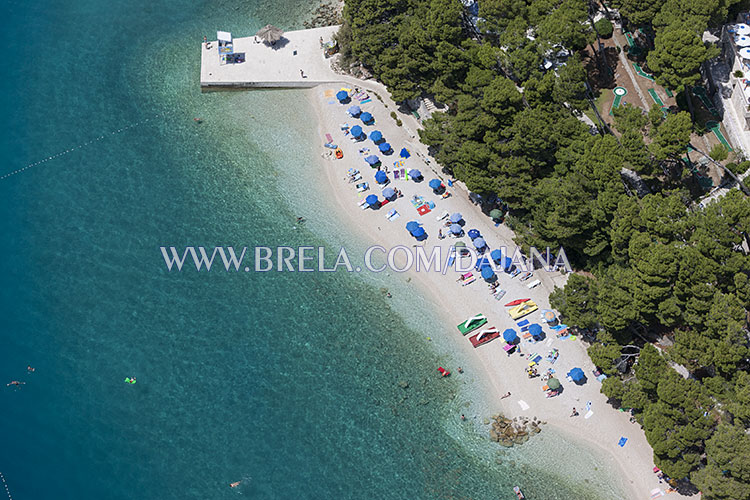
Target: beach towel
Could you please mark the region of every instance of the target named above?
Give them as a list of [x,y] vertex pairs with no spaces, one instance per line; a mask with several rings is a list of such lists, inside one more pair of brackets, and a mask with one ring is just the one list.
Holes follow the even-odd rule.
[[525,319],[521,321],[516,324],[520,327],[522,327],[528,325],[529,325],[529,320],[527,319]]
[[542,357],[539,355],[536,356],[531,359],[535,362],[538,363],[542,360]]
[[654,488],[656,489],[651,490],[651,499],[659,498],[660,497],[665,496],[665,495],[664,491],[658,488]]
[[585,419],[589,419],[592,415],[593,417],[593,411],[589,410],[585,415],[584,417]]
[[510,351],[514,346],[511,344],[506,344],[503,348],[506,352]]
[[521,400],[519,400],[518,403],[523,411],[528,410],[530,407],[525,401]]
[[431,211],[430,207],[427,204],[423,204],[417,208],[417,213],[418,211],[419,215],[423,216],[430,212],[432,212]]
[[372,101],[372,99],[368,99],[370,98],[363,100],[362,99],[361,104],[363,104],[368,103]]
[[623,447],[624,447],[628,440],[629,439],[625,437],[621,437],[618,442],[618,446]]
[[328,89],[330,90],[324,90],[324,96],[327,97],[333,97],[336,91]]
[[328,143],[332,143],[333,141],[333,139],[330,133],[326,133],[325,136],[327,140]]
[[592,403],[593,402],[589,401],[586,403],[585,410],[587,410],[587,411],[591,409]]

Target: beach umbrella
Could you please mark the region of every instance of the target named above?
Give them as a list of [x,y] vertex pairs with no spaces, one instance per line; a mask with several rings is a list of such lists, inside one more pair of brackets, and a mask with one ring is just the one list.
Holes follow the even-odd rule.
[[336,94],[336,98],[341,102],[342,101],[344,101],[349,97],[347,92],[343,90],[341,90]]
[[389,199],[393,197],[396,193],[394,189],[390,187],[385,187],[387,188],[383,189],[382,194],[384,198]]
[[284,31],[270,24],[265,26],[256,32],[255,36],[256,36],[262,39],[267,43],[272,43],[277,41],[281,39],[284,33]]
[[406,159],[410,157],[411,156],[409,152],[406,148],[402,148],[400,152],[400,157]]
[[420,227],[420,224],[416,221],[411,221],[407,223],[406,226],[407,231],[411,232],[413,233],[416,228]]
[[739,53],[740,55],[743,59],[750,59],[750,47],[748,47],[740,49]]
[[360,138],[362,136],[363,132],[362,128],[358,125],[354,125],[350,130],[352,136],[356,138]]
[[738,35],[750,35],[750,27],[749,25],[744,23],[740,23],[735,26],[735,30]]
[[373,166],[380,162],[378,156],[374,155],[370,155],[366,157],[365,156],[365,160],[369,165]]
[[483,267],[488,267],[491,265],[486,257],[482,257],[482,258],[478,260],[475,266],[475,270],[479,270]]
[[349,107],[347,111],[351,116],[355,117],[360,115],[361,111],[360,107],[356,105],[352,105],[354,106]]
[[367,112],[363,112],[360,117],[363,122],[367,124],[373,121],[373,117],[371,113]]
[[491,267],[487,266],[485,266],[481,268],[481,274],[482,278],[489,281],[490,280],[494,277],[495,277],[495,274]]
[[508,271],[511,269],[512,265],[512,259],[506,256],[504,259],[503,265],[503,269],[507,271]]
[[496,219],[501,219],[503,215],[503,213],[501,210],[497,209],[494,209],[490,211],[490,217],[493,219],[498,220]]
[[378,203],[378,199],[376,195],[372,194],[370,195],[368,195],[365,200],[368,205],[373,206],[371,205],[375,205]]
[[498,263],[502,258],[502,254],[501,250],[497,249],[491,251],[490,255],[492,259],[493,260]]
[[455,213],[451,214],[449,219],[450,221],[451,222],[455,224],[459,223],[462,219],[462,214],[458,213]]
[[740,47],[746,47],[750,46],[750,36],[748,36],[742,35],[735,38],[735,44]]
[[561,385],[559,380],[555,378],[549,378],[547,381],[547,385],[551,390],[555,390],[560,389]]
[[[466,244],[462,241],[457,241],[454,245],[454,247],[458,249],[458,248],[462,248],[462,249],[466,247]],[[460,225],[459,228],[460,230]]]
[[391,150],[391,147],[389,143],[385,142],[382,143],[378,145],[379,149],[382,153],[385,153]]
[[422,173],[417,169],[412,169],[408,171],[408,173],[409,177],[416,180],[422,178]]
[[442,185],[442,182],[438,179],[436,178],[429,181],[429,187],[435,190],[439,189]]
[[503,337],[506,342],[511,343],[517,340],[518,338],[517,334],[514,329],[508,328],[510,329],[506,329],[503,333]]
[[420,238],[424,236],[425,235],[425,231],[423,227],[420,226],[410,233],[416,238]]
[[485,241],[483,238],[479,237],[473,240],[473,242],[475,248],[480,249],[485,247],[486,245]]
[[553,310],[545,310],[541,313],[543,318],[546,322],[550,323],[554,322],[556,320],[556,316]]
[[375,173],[375,179],[378,184],[383,184],[387,182],[388,180],[387,176],[384,171],[380,170]]
[[457,224],[452,224],[449,229],[452,234],[457,234],[455,235],[461,234],[462,230],[461,226]]
[[567,375],[575,382],[579,382],[585,379],[585,375],[582,369],[576,367],[570,370]]
[[369,134],[370,141],[371,140],[376,143],[382,140],[383,137],[381,132],[377,130],[374,131]]
[[542,327],[535,323],[529,326],[529,332],[536,340],[536,338],[541,336],[542,332]]
[[469,230],[467,234],[468,234],[469,238],[474,239],[481,237],[481,233],[476,229],[472,229],[470,230]]

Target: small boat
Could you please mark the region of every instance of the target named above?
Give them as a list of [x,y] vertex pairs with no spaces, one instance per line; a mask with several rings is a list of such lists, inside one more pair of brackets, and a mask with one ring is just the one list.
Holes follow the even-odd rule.
[[450,376],[451,373],[447,370],[442,367],[438,367],[438,371],[442,377]]
[[517,299],[508,303],[505,304],[506,307],[510,307],[519,305],[520,304],[529,300],[531,299],[527,298],[524,298],[526,299]]
[[490,328],[482,331],[468,339],[475,348],[490,342],[495,339],[499,337],[500,333],[495,327]]
[[465,335],[487,323],[487,318],[481,313],[476,315],[457,325],[458,330],[464,335]]
[[525,497],[518,486],[514,486],[513,490],[519,500],[521,500],[525,499]]

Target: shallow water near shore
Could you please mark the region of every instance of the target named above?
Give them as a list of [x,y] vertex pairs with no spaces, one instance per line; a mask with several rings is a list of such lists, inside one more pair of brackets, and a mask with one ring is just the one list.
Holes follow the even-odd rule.
[[[198,89],[199,41],[219,28],[246,36],[268,22],[286,29],[298,29],[314,5],[304,2],[190,2],[183,0],[109,3],[77,0],[60,3],[13,4],[3,22],[12,59],[0,96],[8,128],[0,143],[4,161],[0,176],[55,155],[62,155],[0,181],[3,286],[0,290],[0,375],[3,381],[22,380],[27,384],[17,391],[0,385],[0,467],[14,499],[56,499],[373,498],[512,498],[511,486],[520,484],[531,500],[618,498],[619,492],[607,486],[608,461],[566,442],[564,456],[557,436],[547,430],[525,446],[506,451],[487,441],[481,419],[491,408],[482,398],[482,383],[435,377],[435,365],[456,360],[447,341],[424,341],[439,325],[426,300],[415,311],[405,297],[408,285],[394,276],[358,276],[342,273],[167,272],[159,247],[163,245],[331,245],[347,239],[346,229],[323,218],[331,207],[315,190],[316,131],[303,94],[295,91],[202,93]],[[474,423],[455,418],[462,412],[478,416]],[[299,212],[309,218],[303,227],[294,223]],[[385,299],[379,287],[392,289],[394,300]],[[138,378],[134,386],[122,383],[129,375]]]

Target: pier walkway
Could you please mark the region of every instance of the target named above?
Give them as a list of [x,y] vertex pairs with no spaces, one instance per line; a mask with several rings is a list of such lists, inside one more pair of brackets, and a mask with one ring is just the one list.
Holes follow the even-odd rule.
[[[330,26],[319,28],[286,32],[283,38],[273,46],[256,40],[254,36],[233,39],[234,54],[244,53],[246,61],[239,63],[223,63],[218,52],[218,44],[215,40],[201,46],[201,61],[200,84],[203,89],[240,88],[308,88],[327,83],[340,82],[342,77],[331,70],[329,60],[325,59],[320,44],[320,37],[329,42],[339,26]],[[300,73],[301,69],[304,73],[304,79]]]

